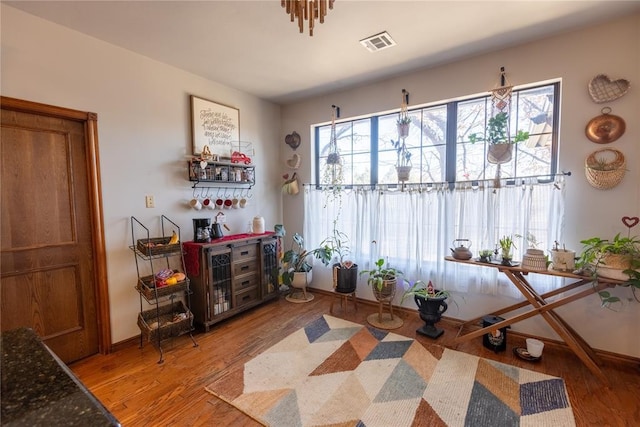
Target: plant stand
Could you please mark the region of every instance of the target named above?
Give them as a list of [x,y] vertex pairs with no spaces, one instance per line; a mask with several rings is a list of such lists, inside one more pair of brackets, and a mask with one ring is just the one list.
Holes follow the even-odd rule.
[[350,296],[353,302],[354,310],[357,311],[357,306],[356,293],[355,291],[349,292],[341,292],[335,289],[334,290],[334,299],[332,299],[330,307],[330,314],[333,314],[333,310],[334,304],[336,297],[340,302],[340,307],[345,314],[348,304]]
[[430,298],[424,298],[420,296],[414,296],[414,300],[418,306],[420,318],[425,322],[425,325],[415,331],[416,332],[434,339],[438,339],[445,331],[436,327],[433,325],[441,320],[442,314],[447,310],[448,306],[445,301],[446,297]]
[[[397,316],[394,316],[393,312],[392,299],[386,300],[378,300],[379,308],[377,313],[372,314],[367,317],[367,322],[371,325],[377,328],[382,329],[388,330],[400,328],[404,323],[402,319]],[[388,304],[389,313],[383,313],[383,307]]]
[[312,301],[314,299],[314,295],[307,292],[306,288],[311,281],[311,272],[302,273],[296,272],[294,274],[294,278],[291,283],[291,289],[289,294],[284,298],[288,301],[294,303],[304,303]]

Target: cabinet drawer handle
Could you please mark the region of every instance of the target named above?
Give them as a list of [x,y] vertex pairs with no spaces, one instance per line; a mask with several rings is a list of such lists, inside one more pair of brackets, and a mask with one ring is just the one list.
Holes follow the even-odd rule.
[[246,270],[250,268],[250,266],[242,266],[241,269],[242,271]]
[[242,281],[242,286],[247,286],[247,285],[251,283],[249,282],[251,281],[247,280],[243,282]]
[[247,251],[241,251],[241,255],[248,255],[249,253],[248,249]]
[[249,295],[247,295],[243,297],[242,300],[245,301],[250,299],[252,297]]

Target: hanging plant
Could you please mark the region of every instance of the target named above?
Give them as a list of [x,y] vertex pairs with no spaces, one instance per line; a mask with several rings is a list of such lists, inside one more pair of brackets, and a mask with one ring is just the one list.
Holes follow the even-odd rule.
[[407,103],[408,96],[408,92],[403,88],[402,93],[401,109],[396,123],[397,125],[398,135],[399,139],[403,139],[407,137],[409,133],[409,128],[411,123],[411,119],[408,115],[408,101]]
[[334,189],[340,190],[342,184],[344,179],[343,175],[342,160],[337,146],[336,127],[335,119],[339,114],[339,107],[332,105],[332,109],[330,133],[329,150],[324,171],[322,183],[329,186]]

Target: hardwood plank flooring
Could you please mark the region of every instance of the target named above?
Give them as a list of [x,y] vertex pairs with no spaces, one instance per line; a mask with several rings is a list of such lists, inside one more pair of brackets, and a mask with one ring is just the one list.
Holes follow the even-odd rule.
[[[153,345],[147,343],[141,350],[135,342],[109,355],[96,355],[72,364],[71,369],[94,394],[119,420],[123,426],[255,426],[260,425],[231,406],[211,395],[203,389],[225,371],[226,366],[236,363],[244,363],[294,331],[324,314],[328,314],[332,297],[317,291],[312,302],[301,304],[290,303],[282,298],[238,315],[216,325],[207,333],[194,334],[199,346],[194,348],[188,335],[163,342],[165,362],[157,365],[159,354]],[[570,350],[560,345],[546,344],[542,360],[532,363],[517,358],[512,351],[513,347],[524,346],[524,338],[509,334],[507,351],[495,353],[483,347],[481,337],[458,345],[452,344],[457,332],[456,324],[443,321],[437,325],[445,329],[445,334],[435,341],[417,334],[415,330],[423,324],[416,312],[394,310],[404,321],[404,325],[392,332],[415,338],[426,345],[440,345],[486,358],[564,378],[578,426],[640,426],[640,367],[627,362],[607,361],[603,363],[603,371],[610,380],[609,388],[601,384]],[[334,316],[364,324],[368,315],[377,312],[377,304],[358,302],[357,313],[350,305],[344,313],[338,303],[334,309]]]

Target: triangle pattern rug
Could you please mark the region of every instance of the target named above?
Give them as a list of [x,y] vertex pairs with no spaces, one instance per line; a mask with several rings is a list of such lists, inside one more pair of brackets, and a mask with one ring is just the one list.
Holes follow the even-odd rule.
[[430,351],[417,341],[394,333],[325,315],[305,327],[293,333],[242,366],[232,367],[205,389],[209,392],[232,405],[264,425],[277,427],[294,426],[372,427],[377,426],[470,426],[475,427],[526,426],[576,426],[563,379],[558,378],[436,346]]

